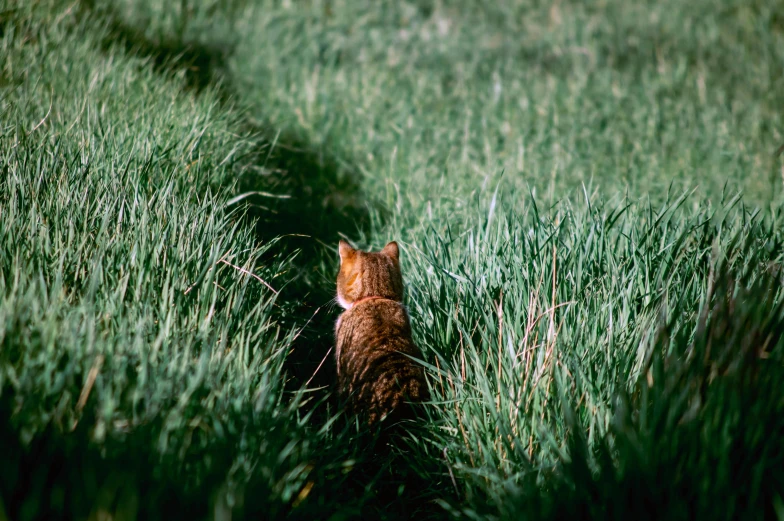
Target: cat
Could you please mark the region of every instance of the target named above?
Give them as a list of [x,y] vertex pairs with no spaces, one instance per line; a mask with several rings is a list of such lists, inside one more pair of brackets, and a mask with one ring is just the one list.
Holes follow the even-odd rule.
[[338,395],[344,399],[350,412],[363,418],[370,427],[386,417],[393,422],[412,418],[413,404],[429,400],[429,392],[422,367],[409,357],[422,358],[421,352],[413,340],[409,315],[403,304],[403,284],[397,242],[390,242],[379,252],[366,252],[357,250],[341,239],[339,245],[340,267],[337,279],[337,301],[345,310],[338,319],[335,327]]

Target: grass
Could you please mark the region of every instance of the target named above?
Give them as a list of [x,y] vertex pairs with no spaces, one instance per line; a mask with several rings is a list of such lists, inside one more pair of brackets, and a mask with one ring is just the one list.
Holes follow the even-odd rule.
[[[0,2],[0,405],[4,472],[0,480],[0,518],[241,519],[457,518],[462,519],[689,519],[784,518],[784,439],[781,158],[784,63],[784,21],[775,2],[544,3],[511,1],[491,6],[455,1],[395,3],[350,2],[95,0],[73,1]],[[409,308],[434,399],[419,427],[380,453],[373,437],[340,413],[330,391],[335,372],[330,357],[337,239],[342,236],[365,248],[400,241]]]

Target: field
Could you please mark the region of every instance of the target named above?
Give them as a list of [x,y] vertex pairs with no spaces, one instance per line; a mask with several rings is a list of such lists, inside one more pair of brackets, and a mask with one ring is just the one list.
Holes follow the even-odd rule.
[[[338,0],[0,0],[0,478],[0,520],[67,519],[334,519],[784,519],[784,154],[784,10],[778,0],[602,1]],[[387,448],[338,409],[332,393],[334,297],[340,237],[368,249],[399,241],[409,309],[433,396],[421,421]]]

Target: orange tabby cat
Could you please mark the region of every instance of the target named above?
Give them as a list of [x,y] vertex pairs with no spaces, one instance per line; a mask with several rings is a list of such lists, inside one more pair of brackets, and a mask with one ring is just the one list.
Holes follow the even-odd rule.
[[420,350],[413,341],[408,313],[403,304],[403,284],[399,261],[399,250],[396,242],[390,242],[378,253],[358,251],[344,241],[339,242],[340,268],[337,279],[337,300],[345,310],[336,323],[336,352],[338,387],[339,394],[346,400],[350,411],[361,416],[371,425],[387,416],[398,419],[409,417],[411,411],[410,402],[420,402],[430,399],[422,368],[408,356],[422,358]]

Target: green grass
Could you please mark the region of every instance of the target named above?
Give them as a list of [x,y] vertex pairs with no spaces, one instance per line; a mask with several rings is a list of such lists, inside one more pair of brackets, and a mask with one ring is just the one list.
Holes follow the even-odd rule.
[[[0,457],[0,519],[78,518],[147,519],[563,519],[693,519],[784,518],[784,312],[782,298],[782,160],[773,154],[784,140],[784,19],[777,2],[542,2],[506,1],[493,6],[463,1],[359,2],[97,0],[0,2]],[[365,248],[400,241],[409,308],[434,398],[419,426],[381,452],[372,436],[340,413],[330,389],[335,376],[331,353],[336,242],[342,236]]]

